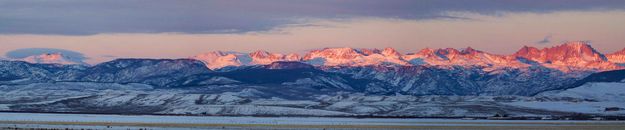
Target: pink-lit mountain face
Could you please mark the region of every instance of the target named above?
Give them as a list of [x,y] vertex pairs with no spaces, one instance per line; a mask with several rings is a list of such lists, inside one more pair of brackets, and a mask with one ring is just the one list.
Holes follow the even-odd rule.
[[625,47],[624,49],[610,54],[606,54],[607,60],[608,58],[608,61],[615,63],[621,63],[621,64],[625,63]]
[[406,61],[401,59],[401,55],[395,50],[391,48],[387,48],[382,51],[375,49],[359,49],[361,50],[350,48],[327,48],[319,50],[314,50],[306,54],[302,60],[304,62],[308,62],[314,65],[327,66],[359,66],[380,65],[389,64],[406,65],[410,65]]
[[542,64],[546,66],[559,69],[564,70],[572,68],[585,69],[591,69],[608,70],[617,69],[620,67],[615,64],[609,61],[604,55],[597,51],[589,45],[585,43],[581,42],[570,42],[562,45],[555,46],[549,48],[539,49],[532,47],[524,47],[516,53],[511,56],[515,57],[522,58]]
[[200,54],[190,58],[193,59],[199,60],[205,63],[208,68],[213,69],[217,69],[230,66],[237,66],[260,65],[265,65],[270,64],[274,62],[281,61],[300,61],[301,59],[298,54],[290,54],[286,55],[274,53],[270,53],[266,51],[259,50],[248,54],[232,52],[225,52],[217,51]]
[[[509,55],[499,55],[477,50],[472,48],[456,49],[452,48],[434,49],[427,48],[411,54],[402,54],[391,48],[377,49],[329,48],[314,50],[301,55],[291,54],[286,55],[261,51],[250,53],[224,52],[218,51],[201,54],[187,59],[119,59],[90,66],[71,66],[40,64],[32,64],[20,61],[0,61],[0,84],[20,84],[43,83],[62,81],[108,83],[140,83],[160,88],[177,88],[219,85],[240,85],[244,87],[269,85],[270,87],[283,86],[279,88],[300,87],[331,92],[342,91],[360,92],[370,94],[392,95],[396,94],[409,95],[519,95],[528,96],[551,90],[560,90],[580,86],[575,84],[578,80],[596,72],[623,68],[620,63],[615,63],[586,43],[573,42],[542,49],[524,46],[519,52]],[[64,63],[62,54],[49,54],[38,57],[37,63]],[[618,56],[617,52],[610,56]]]
[[64,55],[60,53],[47,53],[45,54],[37,55],[26,57],[22,59],[18,59],[24,61],[31,63],[46,64],[60,64],[67,65],[82,64],[86,64],[78,59],[77,59],[67,56]]
[[217,51],[213,52],[203,53],[190,58],[199,60],[205,63],[208,68],[213,69],[220,68],[228,66],[240,66],[242,65],[237,55],[233,54],[228,54],[223,52]]
[[584,42],[570,42],[557,46],[540,49],[526,46],[522,48],[517,52],[511,55],[498,55],[473,49],[469,47],[461,50],[451,48],[435,49],[425,48],[416,53],[412,53],[403,55],[392,48],[386,48],[382,50],[374,49],[332,48],[327,48],[310,51],[300,58],[298,54],[291,54],[287,55],[258,51],[248,54],[225,54],[212,52],[191,57],[204,62],[210,69],[217,69],[228,66],[265,65],[278,61],[298,61],[307,63],[317,66],[383,66],[391,65],[402,66],[417,66],[421,65],[444,66],[482,66],[488,68],[521,68],[539,65],[549,68],[560,70],[565,72],[574,71],[594,70],[599,71],[619,69],[625,68],[617,64],[625,62],[625,50],[611,54],[605,55],[597,51],[588,44]]

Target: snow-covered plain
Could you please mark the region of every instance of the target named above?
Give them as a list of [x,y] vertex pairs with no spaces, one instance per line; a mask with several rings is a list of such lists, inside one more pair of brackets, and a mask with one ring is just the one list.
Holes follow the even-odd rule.
[[[399,125],[408,126],[431,125],[455,125],[475,123],[513,123],[508,125],[522,125],[525,123],[541,122],[546,123],[621,123],[625,124],[625,121],[576,121],[554,120],[535,121],[533,120],[474,120],[452,119],[436,119],[414,118],[406,118],[402,119],[398,118],[343,118],[321,117],[236,117],[214,116],[169,116],[147,115],[110,115],[88,114],[56,114],[34,113],[0,113],[0,121],[16,121],[39,122],[79,122],[102,123],[161,123],[166,124],[170,123],[177,124],[258,124],[281,125],[384,125]],[[484,125],[494,125],[492,124],[481,124]],[[481,125],[479,124],[470,124],[473,125]]]
[[605,83],[588,83],[583,85],[579,87],[563,90],[552,91],[550,92],[544,92],[538,96],[561,97],[577,98],[586,99],[590,99],[598,101],[621,102],[625,102],[625,82],[609,82]]
[[410,118],[400,119],[396,118],[392,119],[386,118],[353,118],[305,117],[247,117],[199,116],[167,116],[145,115],[104,115],[82,114],[52,114],[30,113],[0,113],[0,129],[39,129],[99,129],[108,130],[145,129],[158,130],[162,129],[167,130],[224,129],[331,129],[509,129],[565,129],[569,128],[582,129],[617,129],[625,127],[625,121],[573,121],[551,120],[474,120],[452,119],[426,119],[422,118],[418,119]]
[[541,109],[557,111],[562,111],[582,113],[588,113],[606,115],[620,115],[625,114],[624,110],[616,111],[606,111],[605,108],[625,108],[625,83],[621,82],[596,82],[585,84],[579,87],[563,90],[559,90],[544,92],[536,96],[538,97],[554,99],[573,99],[577,101],[524,101],[508,102],[503,104],[536,109]]

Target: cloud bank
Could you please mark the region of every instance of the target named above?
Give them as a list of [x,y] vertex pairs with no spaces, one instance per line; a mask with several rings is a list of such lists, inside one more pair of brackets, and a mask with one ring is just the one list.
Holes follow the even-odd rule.
[[271,30],[284,25],[301,23],[301,19],[346,19],[362,17],[368,17],[397,19],[424,20],[442,18],[464,18],[446,15],[445,12],[469,12],[487,15],[498,15],[503,12],[518,12],[545,13],[561,11],[610,10],[620,10],[625,9],[625,1],[621,0],[553,0],[541,1],[511,0],[507,1],[495,0],[357,0],[296,0],[185,0],[64,0],[52,1],[30,0],[2,0],[0,4],[0,34],[34,34],[57,35],[89,35],[109,33],[173,33],[206,34],[241,33]]

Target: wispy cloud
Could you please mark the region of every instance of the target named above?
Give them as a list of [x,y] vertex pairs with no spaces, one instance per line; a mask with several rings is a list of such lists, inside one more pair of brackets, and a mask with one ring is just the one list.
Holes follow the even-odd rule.
[[551,39],[553,35],[552,36],[551,34],[546,36],[543,38],[544,39],[536,42],[538,44],[547,44],[551,43]]

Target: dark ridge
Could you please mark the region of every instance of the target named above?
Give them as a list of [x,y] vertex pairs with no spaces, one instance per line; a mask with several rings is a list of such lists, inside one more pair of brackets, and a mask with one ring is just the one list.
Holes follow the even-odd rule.
[[[625,78],[625,69],[623,70],[616,70],[600,72],[592,74],[580,80],[574,82],[570,84],[563,85],[563,87],[558,87],[564,90],[578,87],[590,82],[619,82],[624,80]],[[530,95],[533,96],[538,94],[540,93],[535,93],[537,94]],[[558,89],[551,89],[554,90],[560,90]],[[548,91],[552,91],[550,90],[545,90]]]
[[586,83],[591,82],[619,82],[625,79],[625,70],[614,70],[610,71],[606,71],[592,74],[588,76],[583,79],[578,81],[573,84],[575,86],[580,86]]
[[276,61],[278,62],[274,62],[268,65],[264,65],[265,68],[270,69],[314,69],[314,66],[313,66],[309,64],[304,63],[296,61]]

